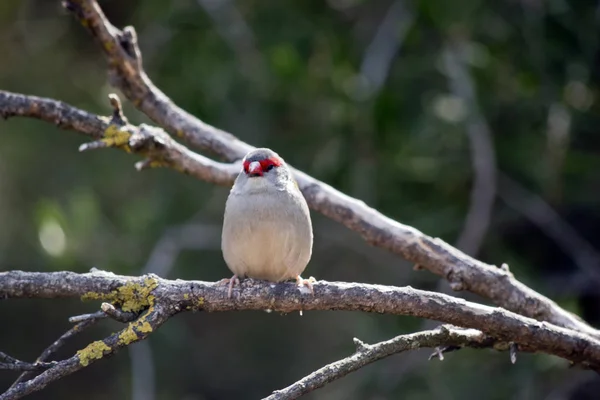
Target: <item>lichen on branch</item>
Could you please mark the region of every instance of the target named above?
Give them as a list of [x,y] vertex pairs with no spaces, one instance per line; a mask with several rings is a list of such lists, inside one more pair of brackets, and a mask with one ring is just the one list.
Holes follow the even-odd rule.
[[128,282],[109,293],[102,293],[90,291],[81,296],[82,301],[96,300],[100,300],[109,302],[120,309],[125,312],[132,312],[136,313],[153,305],[155,297],[151,293],[158,285],[158,281],[153,277],[147,277],[142,283],[132,282]]

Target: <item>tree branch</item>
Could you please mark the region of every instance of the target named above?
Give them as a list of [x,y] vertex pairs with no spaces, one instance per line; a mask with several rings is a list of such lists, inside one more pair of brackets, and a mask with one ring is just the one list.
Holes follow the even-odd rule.
[[57,100],[8,92],[0,90],[0,116],[7,118],[15,116],[31,117],[53,123],[62,128],[79,132],[98,140],[81,146],[79,150],[84,151],[100,148],[113,147],[144,156],[146,160],[135,165],[138,170],[150,167],[169,167],[183,173],[208,182],[221,185],[228,185],[232,183],[239,168],[236,164],[230,164],[220,163],[191,151],[174,140],[162,129],[144,124],[137,126],[129,124],[121,114],[120,103],[114,94],[110,96],[111,104],[114,108],[113,117],[105,117],[92,114]]
[[49,363],[37,361],[33,363],[24,362],[14,358],[2,352],[0,352],[0,370],[28,371],[35,371],[44,370],[52,367],[56,364],[51,362]]
[[[421,348],[436,348],[442,346],[446,347],[450,346],[454,349],[467,347],[476,348],[491,348],[502,351],[510,349],[509,344],[490,337],[477,330],[459,328],[451,326],[441,326],[436,329],[410,334],[398,336],[390,340],[371,345],[366,344],[355,338],[354,341],[357,347],[356,351],[353,355],[327,365],[313,372],[300,380],[285,388],[274,392],[263,400],[288,400],[295,399],[376,361],[400,353]],[[441,349],[433,355],[441,355]]]
[[[138,312],[149,306],[155,319],[162,323],[174,313],[189,310],[219,311],[270,310],[281,313],[316,310],[340,310],[369,312],[420,317],[478,330],[501,341],[514,342],[527,351],[537,351],[555,355],[595,370],[600,370],[600,341],[585,334],[538,321],[498,308],[481,305],[445,295],[415,289],[376,285],[319,281],[315,286],[315,296],[302,294],[293,283],[275,284],[258,280],[244,279],[233,300],[227,299],[227,284],[223,282],[214,283],[198,281],[168,280],[152,275],[130,277],[99,271],[82,274],[70,272],[40,273],[12,271],[0,273],[0,298],[56,298],[79,297],[83,299],[108,301],[125,311]],[[162,314],[157,316],[153,304],[162,305]],[[148,311],[134,323],[148,319]]]
[[[45,349],[37,359],[35,364],[45,365],[49,363],[44,363],[70,339],[96,323],[101,319],[109,317],[120,322],[129,322],[137,318],[137,315],[129,312],[123,312],[117,309],[109,303],[102,303],[101,308],[103,310],[91,314],[87,314],[76,316],[69,318],[69,322],[77,324],[61,335],[58,339]],[[9,388],[10,389],[14,388],[17,384],[30,380],[35,376],[34,371],[40,370],[40,368],[25,370]]]
[[[37,359],[35,363],[45,362],[67,342],[71,338],[96,323],[101,317],[99,316],[93,316],[79,322],[74,326],[63,334],[58,339],[45,349]],[[9,389],[13,388],[18,384],[29,380],[35,376],[34,371],[36,370],[31,370],[22,373],[12,385]]]
[[[600,338],[600,333],[572,314],[563,309],[550,299],[532,290],[515,279],[509,271],[476,260],[461,252],[438,238],[432,238],[409,226],[404,225],[387,217],[360,201],[346,195],[298,170],[294,170],[296,179],[311,208],[361,234],[368,243],[391,251],[448,280],[455,290],[467,290],[488,298],[498,305],[523,315],[582,331]],[[151,82],[144,70],[136,35],[133,27],[126,27],[121,31],[110,23],[95,0],[65,0],[65,5],[99,43],[107,59],[112,83],[140,110],[169,132],[196,147],[216,154],[229,161],[239,160],[253,147],[239,140],[230,134],[204,123],[177,106]],[[155,164],[170,166],[204,180],[220,184],[227,184],[233,178],[224,171],[224,165],[195,154],[173,141],[172,150],[166,153],[175,155]],[[169,143],[171,139],[161,131],[160,137]]]
[[[119,332],[99,341],[95,341],[79,351],[73,356],[67,359],[53,364],[53,366],[34,378],[25,382],[16,383],[4,393],[0,395],[0,400],[15,400],[42,389],[50,383],[73,373],[107,356],[114,354],[122,348],[144,339],[161,325],[178,310],[166,307],[163,303],[155,302],[153,297],[146,292],[144,299],[147,309],[136,321],[130,323]],[[52,277],[49,283],[70,285],[71,284]],[[133,290],[128,292],[134,297],[141,294]],[[0,280],[0,286],[4,286],[4,276]],[[82,324],[90,321],[83,321]]]

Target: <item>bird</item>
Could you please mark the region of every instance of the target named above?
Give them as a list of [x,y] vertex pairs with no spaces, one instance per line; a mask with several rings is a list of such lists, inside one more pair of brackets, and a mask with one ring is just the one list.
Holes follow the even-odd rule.
[[312,283],[317,281],[312,277],[304,280],[301,276],[312,256],[313,238],[312,221],[307,203],[294,178],[290,169],[283,159],[273,150],[266,148],[257,148],[247,153],[243,159],[242,168],[234,182],[227,199],[224,212],[221,245],[224,260],[233,275],[229,280],[228,298],[231,298],[233,286],[242,278],[248,278],[279,282],[295,279],[299,288],[305,286],[314,294]]

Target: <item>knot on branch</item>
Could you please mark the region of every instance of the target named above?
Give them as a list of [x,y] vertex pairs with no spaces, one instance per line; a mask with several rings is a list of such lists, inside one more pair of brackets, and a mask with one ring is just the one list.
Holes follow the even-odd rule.
[[117,35],[118,37],[119,43],[128,56],[135,60],[138,72],[142,70],[142,57],[141,52],[139,48],[137,38],[137,34],[133,26],[127,26]]
[[104,130],[101,139],[93,142],[82,144],[79,148],[80,152],[104,148],[120,148],[128,152],[132,151],[129,141],[135,131],[135,127],[130,125],[123,112],[121,102],[117,95],[112,93],[108,96],[111,107],[113,108],[113,112],[111,116],[108,120],[108,124]]
[[135,152],[146,154],[148,156],[154,156],[153,151],[163,149],[171,139],[169,135],[164,130],[144,124],[140,124],[139,128],[132,134],[129,140],[129,147]]
[[363,353],[369,350],[371,346],[363,342],[359,339],[357,338],[353,338],[353,341],[355,345],[356,349],[356,353]]
[[119,98],[116,94],[112,93],[108,95],[110,104],[113,108],[113,112],[112,117],[110,123],[121,126],[127,125],[128,121],[124,115],[122,108],[121,102]]
[[514,276],[510,270],[509,265],[506,263],[502,263],[500,267],[498,268],[504,273],[502,276],[503,279],[514,278]]
[[452,269],[450,269],[450,271],[446,274],[446,278],[452,290],[457,291],[462,291],[467,289],[467,286],[461,276]]

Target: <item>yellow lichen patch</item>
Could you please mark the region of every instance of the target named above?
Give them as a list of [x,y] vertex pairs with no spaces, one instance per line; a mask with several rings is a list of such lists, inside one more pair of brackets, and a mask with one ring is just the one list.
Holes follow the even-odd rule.
[[202,308],[204,304],[204,299],[203,297],[199,297],[196,301],[195,304],[197,308]]
[[138,340],[137,334],[136,333],[133,328],[133,323],[130,323],[126,329],[119,335],[118,343],[121,345],[127,345],[133,342]]
[[107,353],[111,353],[111,348],[102,341],[95,341],[82,350],[76,351],[79,358],[81,366],[87,366],[91,360],[100,359]]
[[138,312],[145,308],[154,304],[155,296],[150,294],[158,285],[157,279],[151,278],[146,278],[143,285],[137,284],[127,284],[117,289],[119,293],[119,298],[123,299],[121,309],[124,311]]
[[149,322],[145,320],[145,319],[151,310],[149,310],[137,321],[128,324],[128,325],[119,336],[118,343],[121,345],[128,345],[131,343],[139,340],[138,333],[149,333],[153,331],[153,329]]
[[106,294],[93,292],[87,292],[82,296],[82,300],[100,300],[112,303],[126,312],[138,312],[153,305],[156,297],[150,293],[158,286],[158,281],[154,278],[146,278],[142,284],[138,283],[129,282],[122,286]]
[[153,168],[161,167],[169,165],[163,161],[159,160],[153,160],[150,162],[150,166]]
[[106,143],[110,147],[116,147],[125,149],[127,151],[131,151],[128,145],[131,133],[117,125],[111,123],[104,132],[102,141]]
[[112,302],[117,301],[116,291],[112,291],[111,293],[105,294],[104,293],[88,292],[86,293],[81,296],[81,300],[85,301],[94,300],[103,300],[108,302]]
[[138,331],[144,333],[149,333],[153,331],[152,327],[148,321],[145,321],[141,323],[137,328]]
[[189,294],[185,293],[183,296],[185,300],[188,300],[189,298]]

